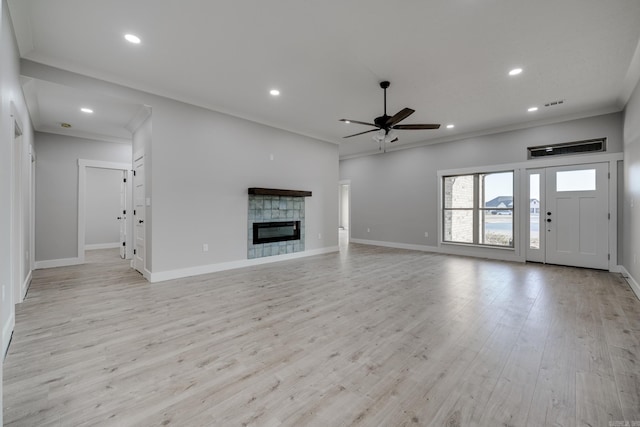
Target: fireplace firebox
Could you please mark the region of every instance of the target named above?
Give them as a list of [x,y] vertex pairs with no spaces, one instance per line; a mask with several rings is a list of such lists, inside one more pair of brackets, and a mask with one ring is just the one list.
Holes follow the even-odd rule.
[[295,240],[300,240],[300,221],[283,221],[279,222],[253,222],[253,244],[271,243],[275,242]]

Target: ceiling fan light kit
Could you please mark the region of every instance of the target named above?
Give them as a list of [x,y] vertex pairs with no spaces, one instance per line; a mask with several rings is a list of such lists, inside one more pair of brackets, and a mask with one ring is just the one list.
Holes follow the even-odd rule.
[[344,122],[360,124],[368,126],[373,126],[377,129],[373,129],[343,137],[348,138],[372,132],[378,132],[372,138],[378,142],[394,142],[398,140],[396,133],[392,130],[416,130],[439,129],[440,124],[412,124],[402,125],[397,124],[414,113],[414,109],[404,108],[393,116],[387,116],[386,90],[390,85],[390,81],[381,81],[380,86],[384,92],[384,112],[382,116],[376,117],[372,123],[348,119],[339,119]]

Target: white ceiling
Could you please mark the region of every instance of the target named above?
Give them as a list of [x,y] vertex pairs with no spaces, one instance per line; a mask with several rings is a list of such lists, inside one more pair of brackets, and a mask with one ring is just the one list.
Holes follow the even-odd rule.
[[[389,79],[388,114],[407,106],[417,111],[402,123],[442,123],[440,130],[400,131],[396,147],[445,141],[469,135],[621,110],[640,76],[640,0],[561,0],[525,1],[503,0],[399,0],[395,2],[376,0],[327,0],[314,2],[290,0],[226,0],[206,1],[113,0],[98,2],[82,0],[8,0],[21,54],[27,59],[169,97],[339,144],[341,157],[378,150],[370,134],[343,140],[345,135],[368,130],[366,126],[340,123],[340,117],[369,122],[382,113],[382,92],[377,83]],[[143,39],[140,45],[127,44],[122,36],[130,31]],[[508,77],[508,71],[518,65],[525,70],[520,76]],[[278,88],[282,94],[277,99],[269,95],[270,88]],[[544,102],[564,100],[562,105],[543,107]],[[533,114],[526,111],[533,105],[541,108]],[[449,122],[457,126],[451,130],[444,128]]]
[[[137,117],[145,107],[100,94],[92,93],[49,82],[31,78],[23,77],[21,82],[34,128],[38,131],[125,143],[131,143],[132,133],[131,126],[135,126]],[[94,110],[92,114],[83,113],[80,108],[87,108]],[[71,128],[61,127],[62,123],[70,124]]]

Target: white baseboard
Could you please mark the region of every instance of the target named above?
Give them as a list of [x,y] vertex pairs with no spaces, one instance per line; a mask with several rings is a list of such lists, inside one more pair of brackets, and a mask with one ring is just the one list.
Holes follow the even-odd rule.
[[352,243],[386,247],[444,254],[465,256],[479,258],[501,260],[501,261],[526,262],[523,258],[517,255],[510,249],[474,247],[469,247],[461,245],[441,246],[441,247],[422,245],[409,244],[393,242],[377,241],[361,239],[351,239]]
[[83,259],[77,258],[71,258],[51,260],[35,261],[35,269],[39,269],[59,267],[76,265],[83,264]]
[[29,271],[29,272],[27,276],[21,286],[20,293],[20,301],[23,301],[25,298],[30,285],[32,280],[32,271]]
[[11,337],[14,329],[15,323],[15,312],[13,312],[6,325],[5,324],[2,331],[3,359],[6,355],[8,350]]
[[340,251],[338,246],[317,249],[288,254],[226,262],[167,271],[149,273],[148,277],[145,275],[148,280],[153,283],[164,281],[199,275],[259,265],[289,260]]
[[640,299],[640,284],[631,275],[626,269],[624,266],[620,266],[621,271],[620,272],[626,280],[635,294],[638,299]]
[[106,249],[119,248],[122,244],[123,243],[116,242],[114,243],[90,244],[85,244],[84,247],[85,250],[91,250]]

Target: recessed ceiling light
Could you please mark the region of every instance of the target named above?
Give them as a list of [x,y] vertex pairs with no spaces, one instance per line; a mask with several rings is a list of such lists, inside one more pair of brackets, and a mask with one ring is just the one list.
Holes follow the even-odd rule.
[[272,96],[276,96],[280,95],[280,91],[276,89],[272,89],[271,91],[270,89],[270,93]]
[[344,123],[348,124],[351,123],[349,120],[344,120]]
[[127,34],[123,37],[129,42],[135,44],[139,44],[141,43],[141,39],[137,36],[132,34]]
[[521,68],[515,68],[511,70],[510,70],[508,74],[511,76],[515,76],[520,74],[524,70]]
[[538,110],[538,107],[530,107],[528,110],[528,112],[534,112]]
[[449,124],[445,127],[448,129],[451,129],[455,127],[454,124]]
[[92,109],[83,107],[83,108],[79,109],[84,113],[90,114],[94,112]]

